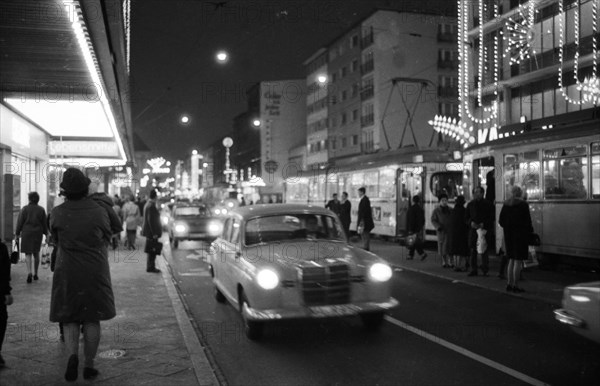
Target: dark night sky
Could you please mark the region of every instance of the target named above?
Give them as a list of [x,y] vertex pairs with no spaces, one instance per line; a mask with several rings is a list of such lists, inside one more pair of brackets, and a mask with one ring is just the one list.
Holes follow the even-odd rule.
[[[170,160],[183,159],[194,149],[202,149],[232,129],[232,119],[246,109],[244,86],[264,80],[304,78],[303,62],[319,48],[343,32],[376,6],[403,10],[428,9],[435,11],[455,8],[455,0],[333,0],[306,0],[290,1],[246,0],[229,1],[213,0],[137,0],[132,2],[131,52],[132,114],[135,130],[154,153]],[[214,56],[219,49],[228,50],[231,60],[225,65],[215,63]],[[178,118],[186,112],[194,119],[188,127],[178,125]]]

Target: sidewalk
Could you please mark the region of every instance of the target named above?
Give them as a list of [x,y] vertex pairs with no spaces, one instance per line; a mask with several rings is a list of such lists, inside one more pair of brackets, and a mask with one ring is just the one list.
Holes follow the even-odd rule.
[[[597,275],[591,273],[567,271],[545,271],[535,266],[523,271],[524,280],[518,284],[527,292],[516,294],[505,290],[507,282],[498,277],[500,259],[490,255],[489,269],[488,276],[484,278],[479,271],[479,276],[471,277],[467,276],[467,272],[455,272],[451,269],[441,267],[441,259],[435,250],[426,250],[427,258],[422,262],[416,253],[414,260],[407,260],[408,254],[408,249],[395,243],[378,240],[371,240],[371,251],[385,259],[396,268],[418,272],[429,275],[438,277],[456,282],[499,292],[513,296],[546,302],[560,306],[564,287],[577,283],[599,280]],[[360,246],[360,243],[354,245]]]
[[[93,384],[109,385],[218,385],[217,381],[183,307],[162,256],[157,259],[161,274],[153,274],[145,272],[146,256],[140,249],[142,241],[138,240],[138,250],[129,252],[121,248],[109,253],[113,289],[118,316],[109,321],[101,322],[102,336],[95,364],[100,373]],[[8,326],[2,352],[7,367],[0,369],[0,385],[23,385],[90,384],[82,378],[83,341],[80,342],[80,366],[78,381],[70,383],[63,380],[67,360],[63,344],[59,338],[58,324],[49,322],[49,308],[52,278],[51,270],[40,267],[37,281],[27,285],[25,262],[12,266],[12,281],[14,304],[8,307]]]

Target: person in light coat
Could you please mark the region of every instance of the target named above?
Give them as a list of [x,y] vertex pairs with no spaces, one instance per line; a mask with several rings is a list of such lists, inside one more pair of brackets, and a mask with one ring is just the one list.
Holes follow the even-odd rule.
[[442,261],[442,268],[453,268],[453,263],[450,255],[449,246],[449,235],[451,224],[451,210],[448,206],[448,197],[444,192],[438,196],[439,204],[434,210],[431,217],[431,221],[437,232],[437,237],[438,253]]
[[125,224],[127,235],[127,242],[129,250],[136,250],[136,238],[137,228],[140,221],[140,214],[138,206],[132,202],[132,198],[129,196],[125,196],[125,203],[122,208],[122,218]]

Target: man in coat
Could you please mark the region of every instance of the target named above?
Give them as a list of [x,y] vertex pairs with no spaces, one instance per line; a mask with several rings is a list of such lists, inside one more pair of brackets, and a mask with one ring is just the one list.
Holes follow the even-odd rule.
[[[162,228],[160,219],[160,215],[156,206],[156,202],[157,194],[155,190],[152,190],[149,195],[149,199],[146,204],[143,212],[144,222],[142,230],[142,235],[146,237],[146,246],[153,240],[157,240],[162,234]],[[146,271],[152,273],[160,272],[155,265],[156,254],[148,251],[146,247],[147,259],[147,264]]]
[[350,236],[350,230],[351,216],[351,204],[348,198],[348,193],[343,191],[342,196],[342,200],[340,204],[340,212],[339,217],[343,227],[345,233],[347,238],[351,237]]
[[[473,189],[473,195],[474,199],[468,203],[465,213],[466,217],[466,221],[469,226],[469,237],[470,263],[471,271],[467,276],[478,276],[478,264],[477,240],[478,236],[477,229],[485,230],[488,248],[492,243],[490,240],[493,230],[495,213],[494,205],[484,198],[485,189],[480,186]],[[481,255],[481,269],[484,276],[488,276],[489,264],[489,259],[487,249]]]
[[333,193],[332,198],[332,200],[328,201],[326,205],[325,204],[325,208],[330,210],[334,212],[335,214],[339,216],[341,208],[340,207],[340,200],[339,202],[337,193]]
[[421,197],[418,195],[414,195],[412,199],[413,204],[409,208],[407,212],[407,230],[409,234],[415,234],[415,242],[409,246],[409,253],[408,260],[412,260],[414,257],[415,250],[421,255],[421,261],[425,260],[427,256],[423,249],[424,241],[424,237],[425,215],[424,210],[421,205]]
[[357,233],[361,234],[363,242],[363,249],[370,251],[370,233],[373,228],[374,230],[374,225],[371,206],[369,198],[365,195],[366,191],[365,187],[358,188],[358,192],[360,199],[358,211],[357,228]]

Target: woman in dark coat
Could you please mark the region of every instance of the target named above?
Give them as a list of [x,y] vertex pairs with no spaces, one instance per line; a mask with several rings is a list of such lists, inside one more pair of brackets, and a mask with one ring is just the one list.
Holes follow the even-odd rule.
[[455,203],[450,216],[450,225],[448,241],[449,254],[454,257],[454,271],[460,272],[463,271],[463,263],[469,255],[468,238],[468,225],[465,220],[465,197],[461,195],[456,198]]
[[509,259],[507,274],[508,282],[505,290],[515,292],[525,292],[518,285],[523,261],[527,259],[528,255],[528,242],[530,234],[534,232],[528,203],[522,199],[523,192],[519,186],[513,186],[511,190],[512,194],[511,198],[505,201],[500,213],[498,224],[503,228],[506,251],[506,254]]
[[424,260],[427,256],[423,249],[424,239],[423,231],[425,224],[425,214],[423,209],[421,206],[421,200],[420,196],[416,195],[412,198],[413,204],[407,211],[407,229],[410,234],[416,234],[416,239],[414,244],[409,247],[409,260],[414,258],[415,248],[421,256],[421,260]]
[[112,319],[116,314],[108,261],[108,247],[111,237],[110,221],[106,210],[100,206],[93,200],[87,197],[90,180],[79,169],[69,168],[64,173],[60,193],[66,197],[66,202],[52,210],[50,220],[51,233],[58,250],[53,280],[50,310],[50,321],[63,323],[65,342],[69,357],[65,377],[66,381],[75,381],[78,375],[79,327],[83,325],[85,363],[83,374],[84,379],[94,378],[99,373],[93,366],[100,339],[100,321]]
[[26,263],[28,272],[27,283],[32,283],[32,258],[34,259],[33,276],[33,280],[38,280],[38,271],[40,260],[40,251],[43,237],[48,234],[45,209],[38,205],[40,198],[38,192],[31,192],[28,194],[29,202],[27,206],[23,207],[19,215],[15,235],[21,237],[20,252],[26,254]]

